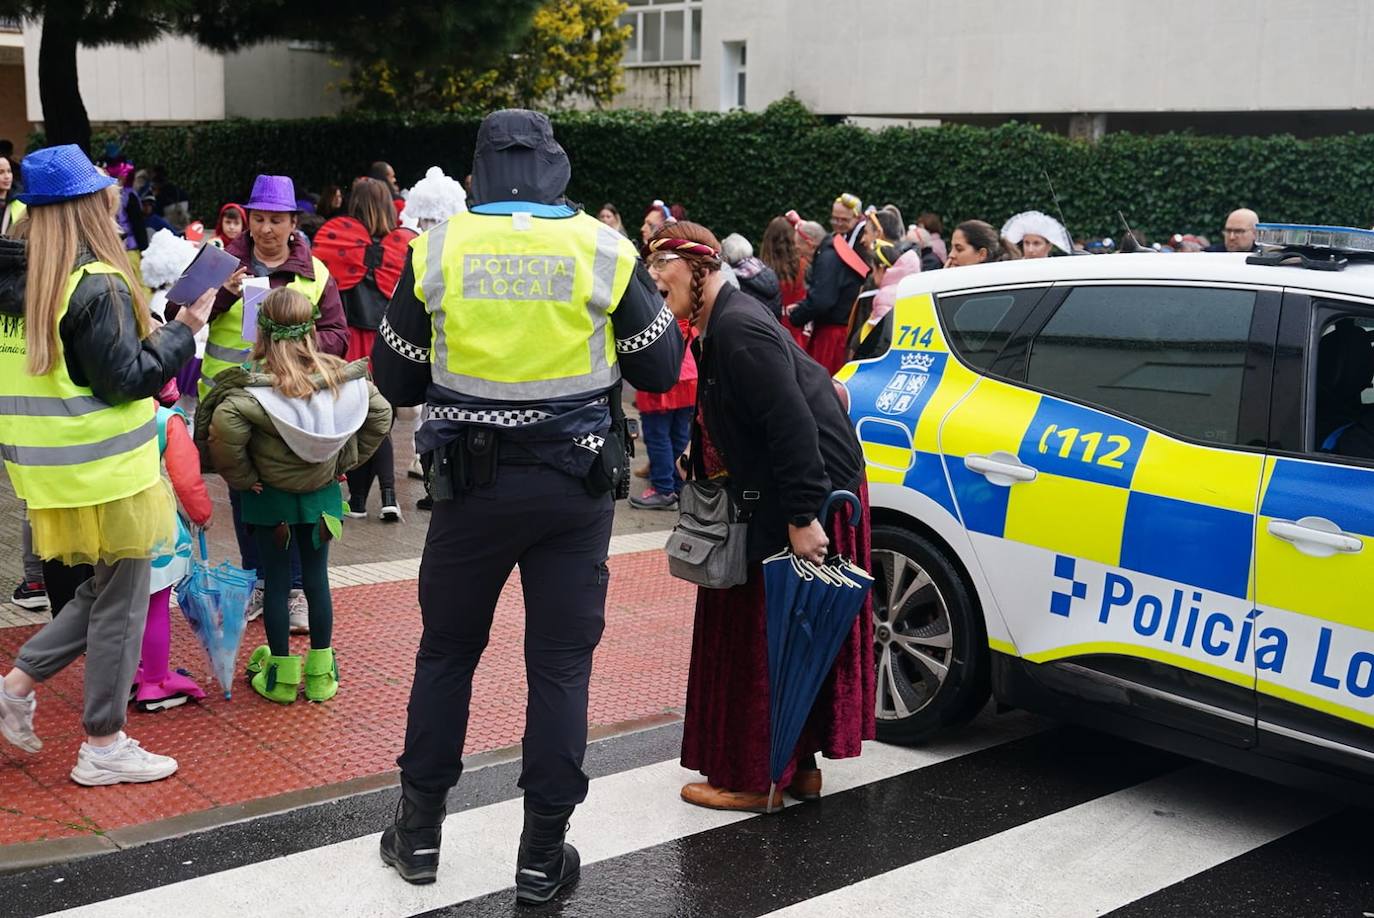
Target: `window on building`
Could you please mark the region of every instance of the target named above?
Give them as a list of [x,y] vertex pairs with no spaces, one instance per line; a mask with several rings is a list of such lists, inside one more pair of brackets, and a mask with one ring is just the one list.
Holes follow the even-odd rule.
[[1254,291],[1173,286],[1086,286],[1073,289],[1032,343],[1026,380],[1035,387],[1132,418],[1186,438],[1229,445],[1237,443],[1242,389],[1249,337],[1256,296]]
[[723,43],[721,94],[721,109],[725,110],[746,108],[747,94],[747,42],[740,41]]
[[628,65],[669,65],[701,62],[701,21],[703,0],[628,0],[629,9],[620,17],[619,22],[632,28],[632,33],[626,44],[624,63]]

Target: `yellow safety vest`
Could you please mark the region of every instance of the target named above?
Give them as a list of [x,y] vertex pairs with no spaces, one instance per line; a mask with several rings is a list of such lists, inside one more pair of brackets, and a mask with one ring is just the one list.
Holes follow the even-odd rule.
[[27,213],[27,208],[24,203],[16,199],[10,202],[5,209],[7,218],[4,228],[4,235],[12,235],[14,230],[15,226],[25,218]]
[[[135,495],[155,485],[161,476],[155,401],[149,398],[112,406],[96,397],[90,388],[77,385],[69,376],[60,342],[53,370],[44,376],[31,376],[26,369],[26,344],[23,322],[0,322],[0,452],[17,495],[32,509],[96,506]],[[78,267],[71,275],[61,308],[53,321],[59,326],[79,282],[88,275],[115,274],[127,283],[127,279],[110,265],[94,262]]]
[[[243,301],[240,297],[228,311],[217,317],[210,323],[198,390],[201,400],[206,397],[216,375],[228,368],[240,366],[249,358],[253,344],[242,337]],[[303,294],[318,308],[330,276],[327,268],[319,259],[312,256],[314,280],[295,275],[286,286]]]
[[610,318],[630,282],[638,254],[626,238],[583,212],[567,218],[542,218],[524,214],[494,216],[461,212],[410,242],[412,266],[416,280],[414,291],[432,317],[431,377],[435,383],[464,395],[499,401],[527,401],[563,397],[604,390],[621,378]]

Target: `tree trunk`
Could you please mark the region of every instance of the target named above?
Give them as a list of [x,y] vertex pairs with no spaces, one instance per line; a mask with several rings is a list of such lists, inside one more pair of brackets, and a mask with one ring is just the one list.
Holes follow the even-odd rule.
[[58,11],[59,4],[50,4],[43,21],[38,64],[39,90],[44,119],[44,129],[48,145],[75,144],[88,152],[91,140],[91,128],[87,112],[81,97],[78,77],[76,23],[65,21]]

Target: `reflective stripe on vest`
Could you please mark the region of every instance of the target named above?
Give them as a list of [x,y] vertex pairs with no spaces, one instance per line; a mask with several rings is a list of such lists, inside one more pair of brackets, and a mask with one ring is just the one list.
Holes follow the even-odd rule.
[[[35,509],[94,506],[131,496],[155,485],[160,475],[155,405],[152,398],[111,406],[96,397],[88,387],[78,386],[68,374],[60,339],[53,371],[43,376],[29,376],[26,365],[26,342],[22,321],[0,326],[0,453],[17,494]],[[119,273],[114,267],[92,262],[73,271],[55,321],[59,326],[77,286],[86,275]]]
[[[252,351],[252,343],[242,337],[243,301],[240,297],[229,310],[211,321],[203,359],[199,387],[200,397],[204,398],[213,384],[213,378],[226,369],[239,366],[248,360]],[[318,308],[330,276],[327,268],[320,260],[312,256],[315,276],[313,280],[296,275],[286,286],[303,294]]]
[[523,401],[555,398],[601,391],[615,383],[620,375],[610,317],[630,281],[638,255],[628,239],[586,214],[559,219],[496,216],[462,213],[411,241],[416,294],[433,318],[431,373],[434,383],[465,395],[498,401]]

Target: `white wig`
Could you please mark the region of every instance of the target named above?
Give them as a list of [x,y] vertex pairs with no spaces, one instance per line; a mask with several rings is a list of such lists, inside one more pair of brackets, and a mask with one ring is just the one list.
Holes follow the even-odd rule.
[[466,211],[466,192],[459,181],[444,174],[440,167],[432,166],[407,194],[405,206],[400,215],[400,224],[411,229],[420,230],[422,220],[429,226],[441,222],[458,213]]
[[142,256],[140,267],[144,285],[153,290],[171,285],[178,279],[197,254],[197,245],[164,228],[157,231],[151,238],[148,246]]

